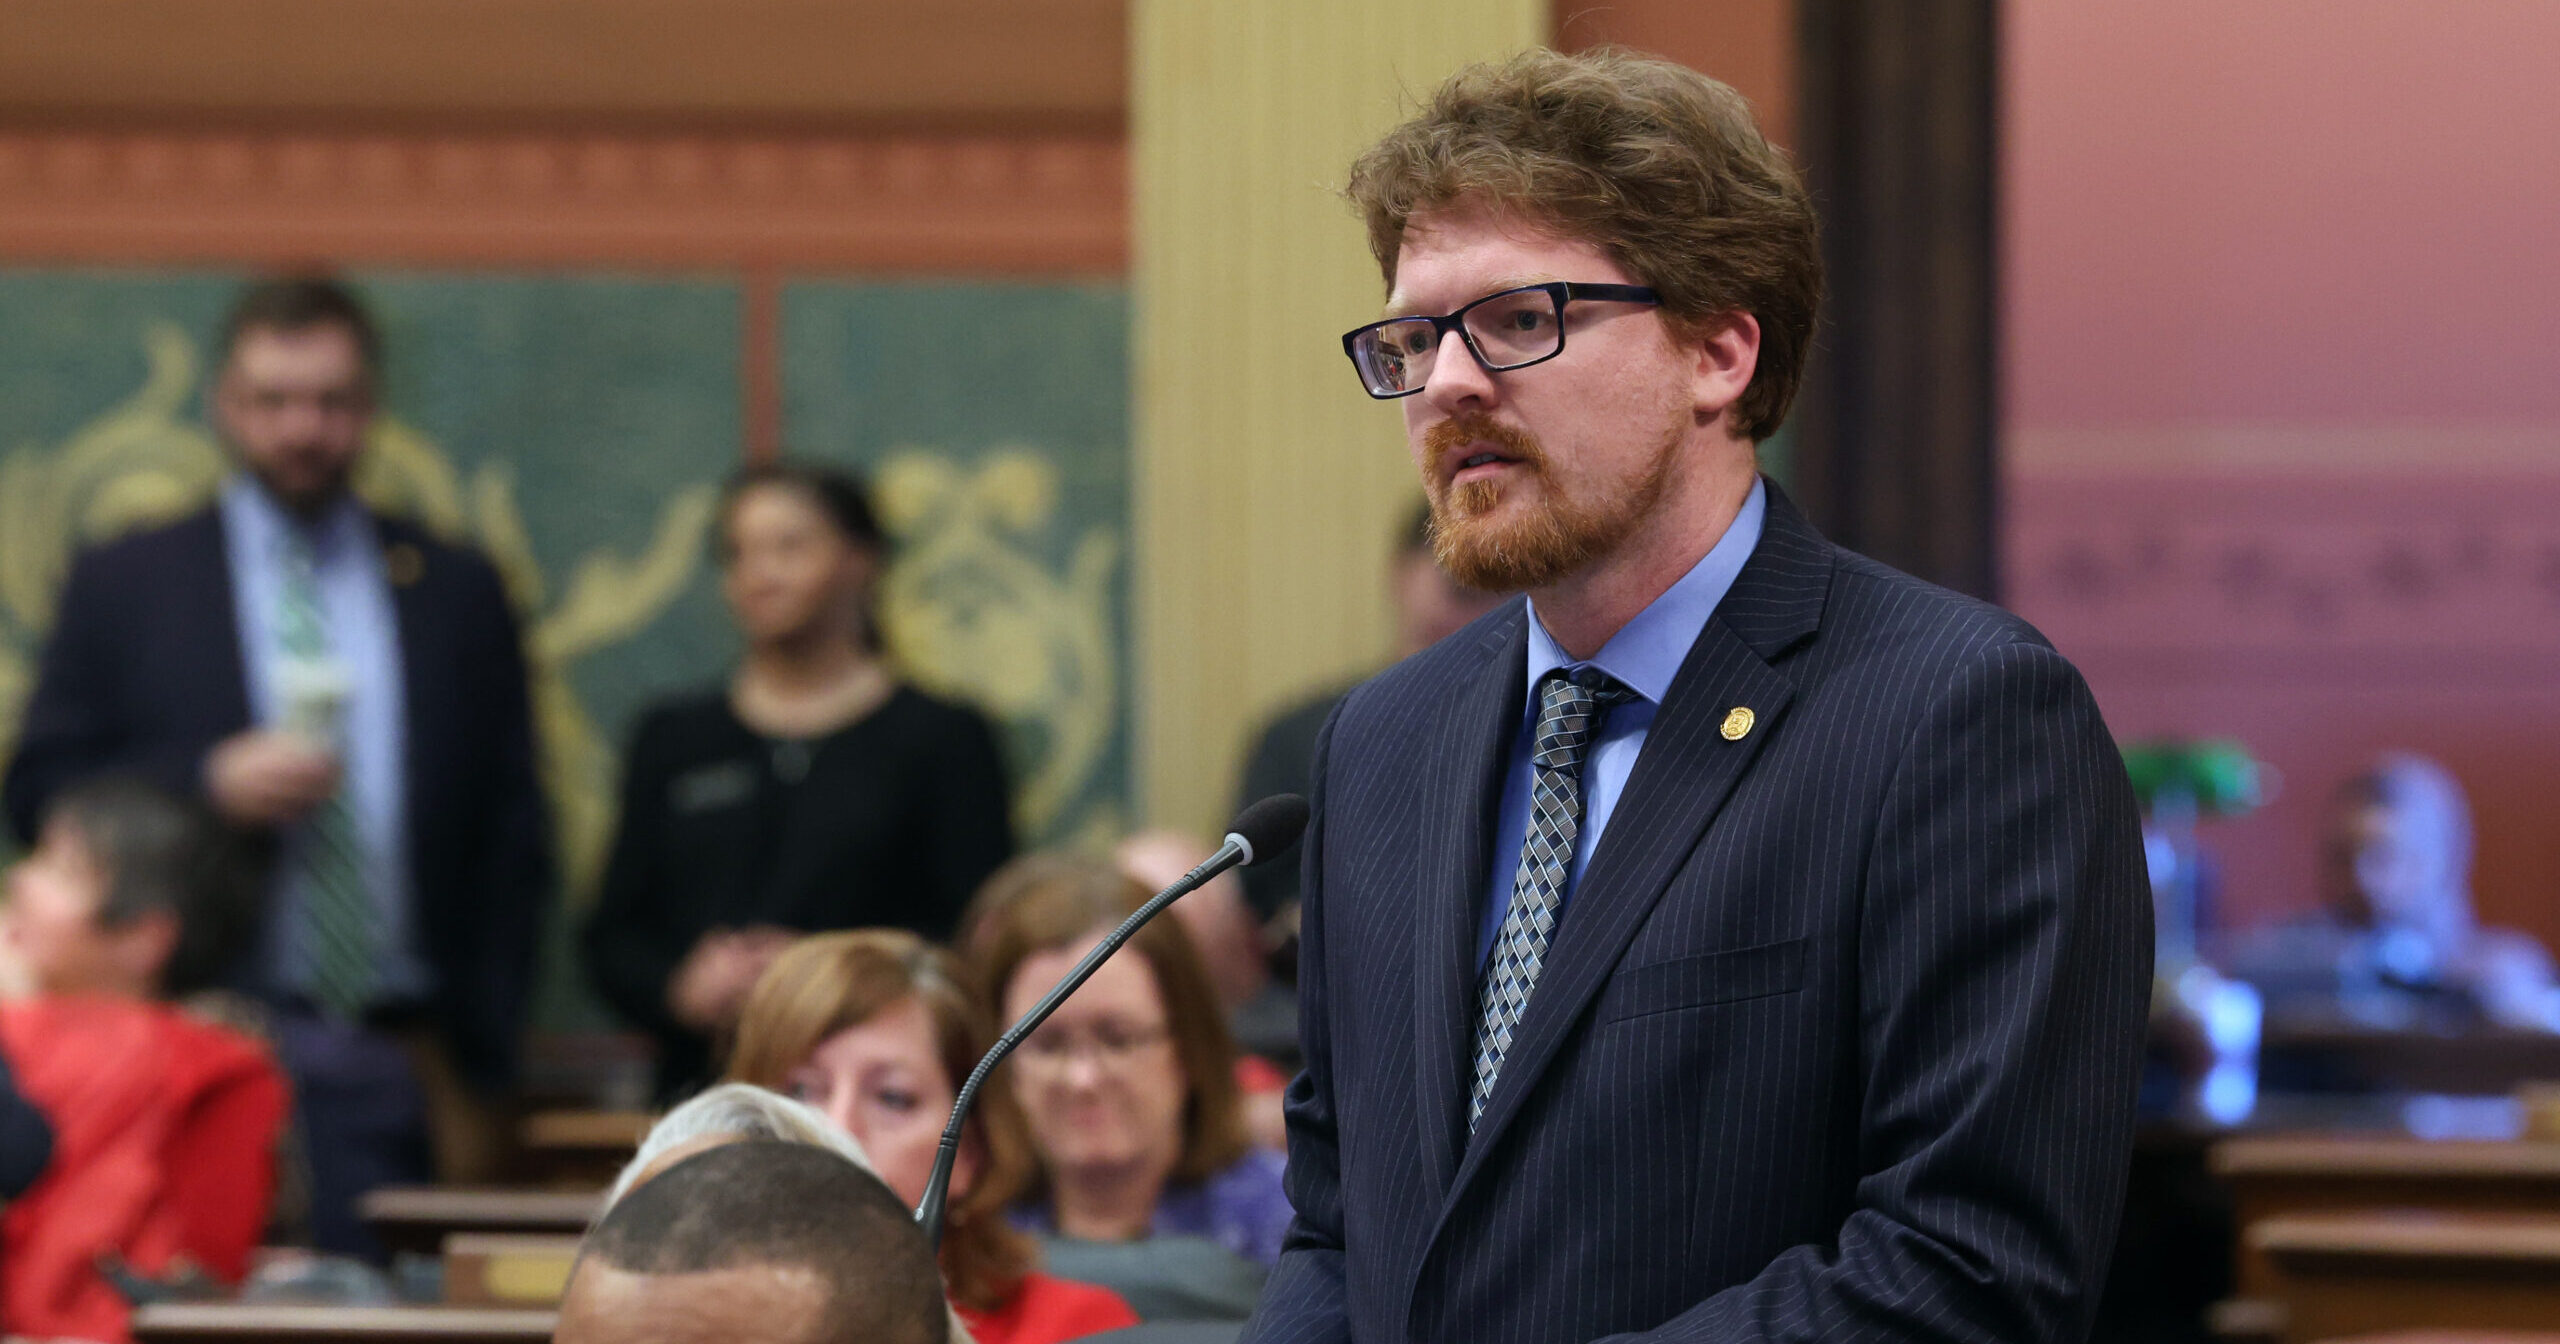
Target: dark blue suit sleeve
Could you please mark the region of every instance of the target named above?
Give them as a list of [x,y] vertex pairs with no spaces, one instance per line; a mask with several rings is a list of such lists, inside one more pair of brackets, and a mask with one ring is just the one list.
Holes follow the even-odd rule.
[[540,783],[529,674],[522,631],[496,571],[483,560],[466,567],[474,656],[467,661],[477,678],[476,695],[495,739],[486,786],[490,811],[477,867],[478,954],[468,964],[480,982],[462,1000],[482,1017],[462,1064],[471,1081],[487,1091],[500,1091],[512,1081],[519,1041],[527,1020],[543,930],[553,908],[556,885],[549,815]]
[[109,772],[141,776],[184,797],[201,793],[203,755],[212,742],[134,742],[130,735],[130,713],[119,700],[124,652],[117,647],[116,632],[125,624],[120,607],[136,586],[132,580],[106,572],[107,562],[94,550],[76,559],[57,602],[55,628],[40,658],[36,686],[27,702],[2,791],[11,828],[22,843],[32,844],[50,800],[65,787],[91,776]]
[[1303,1072],[1290,1084],[1284,1103],[1289,1147],[1283,1184],[1295,1212],[1280,1257],[1242,1341],[1251,1344],[1347,1344],[1351,1337],[1346,1305],[1340,1173],[1332,1072],[1321,875],[1326,807],[1325,769],[1338,708],[1317,737],[1312,773],[1311,817],[1302,844],[1303,897],[1299,962]]
[[1856,1206],[1829,1245],[1802,1245],[1655,1331],[1619,1339],[1747,1341],[2079,1341],[2090,1328],[2123,1194],[2153,949],[2136,810],[2120,760],[2081,678],[2049,646],[2020,640],[1967,657],[1909,740],[1874,835],[1860,927],[1861,1150],[1869,1156],[1856,1186]]

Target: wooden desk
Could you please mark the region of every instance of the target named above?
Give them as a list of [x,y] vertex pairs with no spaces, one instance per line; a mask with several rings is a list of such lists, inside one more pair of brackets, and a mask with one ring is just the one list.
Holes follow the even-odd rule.
[[454,1233],[443,1241],[443,1300],[447,1305],[460,1306],[551,1308],[560,1302],[582,1240],[574,1235]]
[[493,1233],[573,1236],[582,1234],[601,1210],[602,1192],[564,1192],[512,1189],[425,1187],[392,1187],[367,1193],[359,1207],[364,1220],[390,1252],[408,1251],[431,1256],[439,1253],[447,1236],[456,1233]]
[[2286,1339],[2309,1342],[2384,1331],[2429,1329],[2530,1330],[2560,1322],[2560,1214],[2456,1213],[2416,1210],[2297,1213],[2270,1217],[2247,1228],[2243,1238],[2270,1271],[2270,1295],[2286,1304]]
[[2234,1288],[2241,1297],[2271,1297],[2267,1264],[2246,1233],[2267,1220],[2294,1214],[2400,1208],[2469,1213],[2560,1214],[2560,1142],[2433,1142],[2401,1137],[2266,1136],[2224,1140],[2212,1149],[2211,1168],[2233,1193],[2236,1226],[2241,1229]]
[[636,1151],[657,1117],[651,1112],[550,1109],[528,1114],[518,1126],[518,1156],[524,1180],[546,1188],[593,1189],[609,1186]]
[[416,1307],[297,1306],[232,1303],[154,1304],[137,1309],[131,1321],[136,1344],[452,1344],[513,1344],[550,1339],[557,1313],[547,1310]]
[[2560,1333],[2537,1331],[2518,1332],[2508,1331],[2419,1330],[2324,1341],[2320,1344],[2560,1344]]

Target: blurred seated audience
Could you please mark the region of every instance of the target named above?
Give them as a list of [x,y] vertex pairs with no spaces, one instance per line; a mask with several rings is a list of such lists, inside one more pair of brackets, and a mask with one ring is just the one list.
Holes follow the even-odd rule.
[[[902,930],[864,930],[811,936],[782,953],[745,1001],[728,1077],[774,1089],[817,1108],[860,1143],[883,1180],[911,1209],[921,1201],[958,1088],[993,1041],[985,1010],[966,990],[953,956]],[[1035,1269],[1036,1247],[1004,1217],[1003,1181],[987,1179],[992,1170],[1018,1171],[1029,1162],[1022,1120],[1010,1097],[990,1089],[974,1105],[951,1182],[940,1260],[951,1297],[979,1344],[1050,1344],[1137,1322],[1129,1306],[1106,1289],[1051,1277]]]
[[[1286,1149],[1281,1097],[1300,1058],[1296,1034],[1297,1000],[1294,991],[1271,975],[1263,927],[1245,900],[1238,870],[1230,870],[1182,898],[1168,912],[1189,933],[1207,968],[1239,1051],[1235,1078],[1243,1097],[1247,1128],[1256,1143],[1277,1150]],[[1156,829],[1129,836],[1114,851],[1120,870],[1151,893],[1169,886],[1216,852],[1214,847],[1176,830]]]
[[2334,797],[2327,828],[2322,908],[2308,916],[2228,941],[2218,959],[2238,977],[2255,985],[2265,997],[2270,1026],[2330,1021],[2377,1029],[2453,1030],[2478,1024],[2537,1030],[2560,1030],[2560,1005],[2550,957],[2532,937],[2513,930],[2479,926],[2468,885],[2473,841],[2468,805],[2460,785],[2443,766],[2421,755],[2394,751],[2342,787]]
[[0,1047],[24,1095],[50,1122],[53,1151],[42,1176],[0,1218],[0,1324],[11,1337],[126,1339],[129,1307],[109,1273],[162,1281],[240,1280],[268,1222],[290,1094],[281,1069],[259,1040],[183,1011],[169,1000],[210,989],[243,950],[258,908],[255,878],[210,814],[147,783],[102,776],[56,794],[33,852],[11,869],[1,936],[32,993],[0,1005]]
[[[1180,924],[1160,919],[1144,928],[1024,1043],[993,1081],[1021,1101],[1038,1161],[1008,1194],[1018,1224],[1041,1233],[1052,1269],[1113,1288],[1144,1317],[1248,1315],[1263,1274],[1275,1260],[1292,1212],[1280,1187],[1281,1155],[1250,1142],[1234,1077],[1235,1057],[1209,975]],[[1018,1020],[1149,894],[1105,861],[1037,854],[1010,865],[991,879],[969,921],[973,969],[1006,1021]]]
[[564,1295],[555,1339],[565,1344],[937,1344],[956,1339],[931,1251],[907,1210],[879,1179],[836,1152],[804,1144],[748,1139],[712,1146],[672,1162],[614,1202],[584,1240]]
[[657,1040],[659,1095],[670,1098],[704,1081],[751,985],[798,932],[884,925],[947,938],[976,886],[1011,854],[1007,790],[993,729],[978,713],[899,684],[880,641],[874,602],[889,543],[859,482],[834,470],[799,463],[750,467],[730,482],[719,517],[721,589],[747,648],[727,684],[675,698],[644,713],[627,754],[618,833],[583,946],[596,988],[622,1016]]

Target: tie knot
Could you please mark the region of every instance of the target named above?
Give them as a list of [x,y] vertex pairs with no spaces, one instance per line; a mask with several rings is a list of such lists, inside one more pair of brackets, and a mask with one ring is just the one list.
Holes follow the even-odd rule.
[[1541,681],[1540,710],[1534,737],[1534,763],[1543,768],[1568,768],[1579,763],[1584,750],[1609,708],[1637,697],[1634,691],[1596,667],[1585,666],[1568,675],[1561,671],[1551,672]]

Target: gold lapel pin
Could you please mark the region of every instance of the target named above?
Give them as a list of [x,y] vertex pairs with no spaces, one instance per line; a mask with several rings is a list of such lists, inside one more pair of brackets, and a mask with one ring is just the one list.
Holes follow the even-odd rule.
[[1755,722],[1754,712],[1748,707],[1738,706],[1731,709],[1721,724],[1720,731],[1722,737],[1728,741],[1739,741],[1750,732]]
[[386,576],[393,585],[404,587],[415,584],[423,577],[424,561],[422,553],[416,546],[406,543],[397,543],[385,549],[384,558]]

